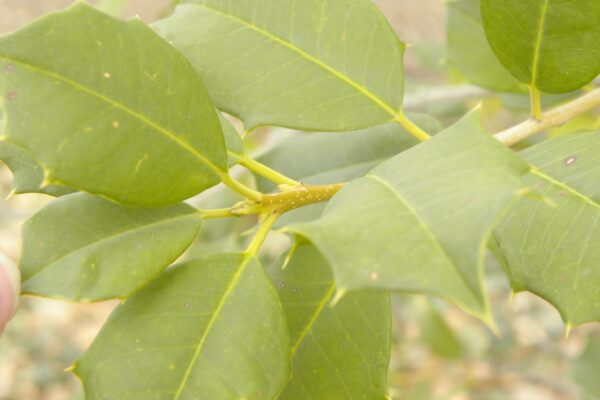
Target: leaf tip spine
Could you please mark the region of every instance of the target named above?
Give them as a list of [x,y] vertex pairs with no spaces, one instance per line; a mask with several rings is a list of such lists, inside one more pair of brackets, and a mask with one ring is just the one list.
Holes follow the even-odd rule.
[[567,340],[569,339],[572,329],[573,325],[572,327],[571,321],[566,321],[565,324],[564,339]]

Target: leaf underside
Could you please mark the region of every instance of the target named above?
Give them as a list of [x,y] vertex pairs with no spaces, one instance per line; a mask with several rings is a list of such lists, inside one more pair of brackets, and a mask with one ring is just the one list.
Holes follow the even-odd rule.
[[274,125],[306,130],[347,130],[382,124],[395,118],[401,108],[403,89],[403,73],[402,60],[404,48],[383,16],[369,0],[312,0],[299,2],[251,0],[190,0],[179,6],[171,17],[153,24],[160,32],[185,54],[202,76],[217,106],[243,120],[248,129],[261,125]]
[[553,207],[542,202],[524,198],[516,205],[494,233],[501,251],[508,264],[507,268],[514,290],[518,291],[527,290],[539,295],[554,305],[568,324],[575,325],[592,321],[600,321],[600,246],[600,193],[597,183],[597,172],[600,167],[600,132],[571,135],[541,143],[519,153],[537,169],[527,176],[526,182],[557,206]]
[[279,393],[288,377],[289,351],[288,337],[280,304],[267,276],[257,260],[240,254],[222,254],[193,260],[170,269],[115,310],[87,352],[74,366],[75,373],[82,379],[88,399],[190,400],[203,399],[272,399]]
[[313,245],[303,244],[295,248],[287,265],[281,260],[271,268],[271,278],[281,300],[290,332],[292,363],[292,376],[279,398],[280,400],[333,399],[383,399],[387,389],[387,371],[389,362],[391,333],[390,299],[387,293],[379,291],[367,291],[348,294],[334,305],[331,304],[335,289],[335,282],[327,262]]
[[147,208],[137,208],[124,206],[87,194],[79,193],[60,198],[46,206],[23,225],[23,241],[20,265],[24,293],[80,301],[94,301],[118,297],[126,297],[155,277],[175,260],[191,243],[200,229],[201,221],[195,209],[185,204]]
[[392,158],[375,168],[364,177],[350,183],[333,198],[319,220],[289,227],[292,232],[307,237],[324,255],[331,264],[339,290],[375,288],[434,294],[455,302],[473,314],[486,319],[490,319],[482,276],[482,262],[487,242],[496,221],[516,199],[518,191],[523,187],[521,176],[527,172],[528,166],[483,130],[475,112],[434,137]]

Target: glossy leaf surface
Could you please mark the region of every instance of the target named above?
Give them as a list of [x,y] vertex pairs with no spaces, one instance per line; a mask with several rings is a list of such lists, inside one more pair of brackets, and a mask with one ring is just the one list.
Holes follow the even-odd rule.
[[102,195],[127,204],[150,205],[173,203],[183,200],[219,182],[219,174],[227,169],[227,157],[223,138],[215,112],[202,83],[189,63],[174,49],[139,20],[123,22],[101,13],[80,1],[66,11],[46,16],[17,32],[0,38],[0,92],[4,96],[5,118],[4,140],[26,149],[44,171],[44,184],[59,184]]
[[367,288],[376,288],[428,293],[443,297],[458,304],[479,317],[488,318],[487,300],[482,280],[482,262],[487,242],[494,224],[516,198],[523,185],[520,178],[529,167],[482,129],[477,113],[472,113],[430,140],[406,151],[379,165],[364,177],[350,183],[333,198],[319,220],[291,226],[290,230],[309,239],[325,256],[332,266],[339,289],[344,290]]
[[520,81],[548,93],[563,93],[581,88],[600,73],[600,51],[598,47],[600,40],[600,3],[596,0],[574,0],[570,1],[558,0],[481,0],[481,12],[486,35],[494,52],[505,67]]
[[171,269],[115,310],[88,351],[75,365],[75,373],[82,378],[88,399],[162,399],[166,400],[227,399],[273,399],[288,379],[289,346],[285,323],[277,296],[262,268],[256,259],[237,254],[222,254],[190,261]]
[[600,247],[600,190],[597,183],[597,173],[600,166],[600,132],[574,134],[542,143],[523,151],[521,155],[537,169],[527,176],[527,182],[553,203],[555,207],[536,200],[524,199],[515,206],[501,226],[496,231],[496,238],[501,251],[507,262],[513,289],[517,291],[527,290],[539,295],[556,306],[565,321],[573,325],[600,320],[600,294],[598,290],[600,283]]
[[201,221],[195,209],[185,204],[163,207],[137,208],[124,206],[87,194],[79,193],[63,197],[49,204],[26,222],[23,228],[23,245],[20,265],[25,293],[81,301],[91,301],[117,297],[125,297],[155,277],[187,249],[198,233]]
[[290,331],[292,362],[292,376],[279,398],[283,400],[328,399],[383,399],[387,391],[387,373],[390,349],[391,320],[389,295],[383,292],[367,291],[349,294],[334,305],[331,304],[335,290],[335,283],[328,262],[312,245],[302,244],[294,250],[287,265],[280,261],[271,270],[271,276],[282,303]]
[[188,57],[204,79],[211,95],[219,108],[241,118],[248,129],[260,125],[275,125],[307,130],[342,130],[355,129],[384,123],[395,118],[401,109],[403,90],[403,72],[402,61],[404,44],[398,40],[387,22],[370,0],[310,0],[299,2],[280,0],[266,2],[262,0],[189,0],[178,6],[173,16],[155,24],[159,31]]

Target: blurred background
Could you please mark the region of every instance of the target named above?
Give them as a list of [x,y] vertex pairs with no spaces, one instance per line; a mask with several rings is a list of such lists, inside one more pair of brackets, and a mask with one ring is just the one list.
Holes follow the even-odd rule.
[[[499,266],[490,260],[487,267],[488,282],[499,329],[497,336],[481,323],[448,304],[420,296],[395,296],[394,301],[394,344],[389,377],[392,399],[423,400],[486,400],[499,399],[522,400],[549,400],[600,399],[600,324],[590,324],[575,328],[567,338],[564,325],[555,309],[541,299],[527,293],[513,295]],[[116,303],[110,302],[80,305],[28,297],[23,299],[19,311],[0,339],[0,400],[72,400],[84,398],[80,384],[74,376],[64,371],[85,350]],[[445,5],[441,0],[375,0],[402,40],[411,44],[406,53],[406,109],[433,114],[446,126],[481,101],[487,127],[495,132],[527,117],[528,99],[520,95],[494,95],[480,88],[465,84],[459,72],[446,62]],[[18,261],[21,223],[51,198],[42,195],[19,195],[0,202],[0,251]],[[38,16],[68,6],[71,0],[0,0],[0,34],[19,28]],[[170,13],[173,0],[100,0],[90,2],[112,13],[127,16],[137,15],[149,22]],[[226,237],[223,226],[208,227],[190,253],[216,251],[237,247],[230,235]],[[12,173],[0,163],[0,198],[5,199],[11,191]],[[286,243],[285,238],[273,235],[263,257],[274,258]],[[270,140],[268,129],[263,129],[252,137],[254,146]],[[575,121],[548,134],[557,135],[577,129],[579,122]],[[240,232],[247,228],[241,220],[234,229]],[[584,116],[593,119],[598,120],[598,114]]]

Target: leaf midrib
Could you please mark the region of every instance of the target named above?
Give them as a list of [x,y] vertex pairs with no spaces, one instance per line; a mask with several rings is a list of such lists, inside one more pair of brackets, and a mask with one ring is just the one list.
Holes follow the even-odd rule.
[[329,286],[321,302],[319,302],[310,319],[302,331],[297,340],[291,348],[291,356],[293,357],[296,352],[302,343],[307,334],[311,331],[317,320],[321,314],[325,306],[331,298],[335,290],[335,284],[333,281]]
[[94,97],[99,99],[112,106],[123,111],[159,132],[191,154],[215,172],[219,176],[226,172],[197,150],[188,142],[180,138],[174,133],[155,122],[143,114],[134,110],[123,104],[85,85],[52,71],[50,71],[35,65],[0,54],[0,59],[3,59],[11,63],[19,65],[41,75],[61,81],[80,91],[84,92]]
[[139,233],[150,229],[165,223],[170,223],[182,219],[186,219],[191,217],[195,218],[199,218],[197,213],[191,212],[190,213],[162,219],[149,224],[137,226],[132,229],[121,231],[118,232],[98,240],[77,248],[60,257],[37,271],[25,279],[24,278],[24,283],[28,281],[45,270],[54,266],[71,256],[80,252],[116,239],[121,237],[128,236],[134,233]]
[[351,87],[370,100],[379,107],[386,112],[396,120],[400,117],[401,112],[396,110],[389,104],[362,85],[343,73],[320,60],[303,49],[284,39],[260,27],[253,23],[235,15],[229,14],[223,11],[205,4],[191,3],[190,7],[201,7],[232,20],[262,35],[268,39],[279,44],[288,49],[296,53],[308,61],[316,65]]
[[534,47],[534,51],[532,63],[532,69],[531,84],[533,87],[537,87],[536,83],[538,74],[539,60],[542,40],[545,23],[545,19],[547,11],[549,0],[543,0],[539,22]]
[[173,400],[179,400],[190,377],[191,373],[201,354],[205,343],[217,320],[228,298],[237,285],[242,275],[250,261],[253,259],[253,255],[249,253],[244,253],[243,259],[237,269],[222,295],[217,306],[210,319],[195,348],[194,353],[186,369],[181,382],[174,396]]

